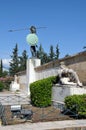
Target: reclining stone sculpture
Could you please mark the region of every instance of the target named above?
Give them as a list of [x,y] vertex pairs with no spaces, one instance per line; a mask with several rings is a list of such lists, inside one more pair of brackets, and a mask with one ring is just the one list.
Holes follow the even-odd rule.
[[67,84],[76,85],[80,87],[82,87],[82,83],[81,83],[77,74],[73,69],[70,69],[65,66],[64,62],[61,62],[60,65],[57,76],[59,76],[60,82],[62,84]]

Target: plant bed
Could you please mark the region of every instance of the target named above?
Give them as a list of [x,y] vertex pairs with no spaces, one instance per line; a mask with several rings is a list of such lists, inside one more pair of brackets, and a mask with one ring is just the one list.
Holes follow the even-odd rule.
[[37,122],[53,121],[64,120],[68,120],[72,119],[68,116],[61,114],[60,110],[56,108],[52,107],[54,106],[44,107],[46,108],[35,107],[31,105],[22,105],[22,109],[26,109],[31,110],[33,111],[33,115],[31,120],[29,120],[18,118],[12,118],[12,113],[10,107],[11,106],[5,106],[5,114],[7,122],[7,125],[18,124],[28,122],[34,122],[32,123]]

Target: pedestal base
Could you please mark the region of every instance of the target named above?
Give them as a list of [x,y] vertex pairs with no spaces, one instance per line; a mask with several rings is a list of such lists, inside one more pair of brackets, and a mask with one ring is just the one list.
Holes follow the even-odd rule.
[[57,101],[64,102],[65,97],[67,96],[74,95],[74,94],[79,95],[86,94],[86,89],[84,88],[76,87],[76,85],[62,85],[56,84],[58,85],[54,85],[52,89],[52,100]]
[[28,59],[27,62],[27,73],[26,71],[27,75],[26,73],[27,77],[27,91],[29,96],[30,94],[30,83],[32,83],[36,81],[37,79],[35,78],[37,78],[36,74],[35,67],[37,67],[41,65],[41,60],[40,59],[32,58],[30,59]]
[[20,85],[18,83],[14,82],[13,81],[10,85],[10,91],[13,91],[14,92],[20,89]]

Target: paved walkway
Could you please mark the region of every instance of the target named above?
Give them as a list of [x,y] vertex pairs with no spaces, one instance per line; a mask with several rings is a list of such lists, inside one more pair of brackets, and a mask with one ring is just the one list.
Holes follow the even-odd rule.
[[0,95],[0,103],[3,105],[9,105],[22,104],[29,104],[30,103],[30,99],[28,95],[25,93],[21,92],[17,93],[13,92],[1,92]]
[[1,126],[0,125],[0,130],[54,130],[63,128],[67,128],[67,130],[70,128],[77,127],[82,127],[81,130],[86,130],[86,120],[64,120],[66,121],[61,121],[47,122],[32,123],[19,124],[15,125]]

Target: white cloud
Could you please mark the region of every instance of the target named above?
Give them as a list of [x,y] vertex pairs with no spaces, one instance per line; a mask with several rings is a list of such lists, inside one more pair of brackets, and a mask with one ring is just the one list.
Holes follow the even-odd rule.
[[9,63],[11,59],[2,59],[4,69],[5,68],[9,68]]

